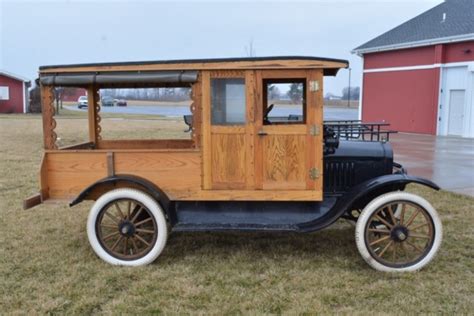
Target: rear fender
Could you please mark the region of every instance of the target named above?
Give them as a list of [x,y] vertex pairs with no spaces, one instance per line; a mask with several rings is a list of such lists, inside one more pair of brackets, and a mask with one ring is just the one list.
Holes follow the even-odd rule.
[[157,186],[153,183],[143,178],[132,175],[115,175],[110,177],[104,178],[92,184],[85,189],[75,198],[70,202],[69,206],[73,206],[78,204],[85,200],[89,199],[96,200],[100,195],[117,188],[128,187],[135,188],[143,191],[153,197],[163,208],[168,218],[173,223],[175,219],[175,213],[171,211],[172,207],[171,202],[167,195]]

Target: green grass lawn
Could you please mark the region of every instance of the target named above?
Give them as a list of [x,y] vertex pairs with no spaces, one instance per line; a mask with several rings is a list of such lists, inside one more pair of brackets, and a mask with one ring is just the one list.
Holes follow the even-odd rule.
[[[438,209],[444,225],[444,240],[438,255],[432,263],[422,271],[405,274],[386,274],[372,270],[358,254],[354,239],[354,228],[343,221],[323,231],[310,234],[282,233],[172,233],[165,250],[155,263],[147,267],[129,268],[110,266],[96,257],[89,245],[86,234],[86,220],[91,203],[87,202],[70,209],[66,204],[44,204],[27,211],[20,210],[23,198],[36,192],[38,171],[42,150],[41,120],[39,115],[0,115],[0,228],[0,314],[54,313],[59,314],[119,313],[130,314],[162,312],[167,313],[304,313],[413,314],[428,313],[471,314],[474,303],[474,199],[446,192],[436,192],[415,185],[408,189],[425,197]],[[175,133],[181,133],[181,122],[165,120],[138,120],[135,137],[156,133],[157,124],[177,125]],[[58,125],[65,124],[64,137],[77,137],[79,128],[87,130],[85,118],[64,115],[58,119]],[[122,124],[113,124],[115,118],[104,118],[103,122],[112,128],[111,133],[119,133]]]

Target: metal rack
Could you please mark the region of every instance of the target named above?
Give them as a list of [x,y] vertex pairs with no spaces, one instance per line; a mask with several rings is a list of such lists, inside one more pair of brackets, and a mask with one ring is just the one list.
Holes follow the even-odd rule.
[[339,139],[348,140],[371,141],[380,141],[385,142],[389,141],[390,135],[391,134],[397,133],[397,131],[386,129],[391,124],[383,122],[364,122],[364,123],[360,120],[328,120],[324,122],[324,127],[332,130],[336,134]]

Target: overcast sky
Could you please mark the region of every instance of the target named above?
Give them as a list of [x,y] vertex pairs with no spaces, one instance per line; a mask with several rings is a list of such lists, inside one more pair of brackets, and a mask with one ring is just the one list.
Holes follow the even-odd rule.
[[[442,2],[442,0],[352,1],[245,1],[238,2],[232,1],[207,2],[201,1],[98,1],[70,0],[42,1],[0,0],[0,68],[31,79],[35,79],[39,65],[76,63],[196,58],[232,57],[247,56],[246,48],[252,40],[256,56],[301,55],[349,59],[352,70],[352,86],[360,85],[362,60],[349,52],[354,48]],[[339,93],[348,84],[348,70],[341,70],[336,78],[325,80],[325,92]]]

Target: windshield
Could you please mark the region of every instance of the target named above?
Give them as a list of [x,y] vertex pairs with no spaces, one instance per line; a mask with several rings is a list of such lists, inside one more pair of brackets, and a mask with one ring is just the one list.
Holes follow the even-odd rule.
[[81,101],[87,100],[87,96],[82,96],[78,99]]

